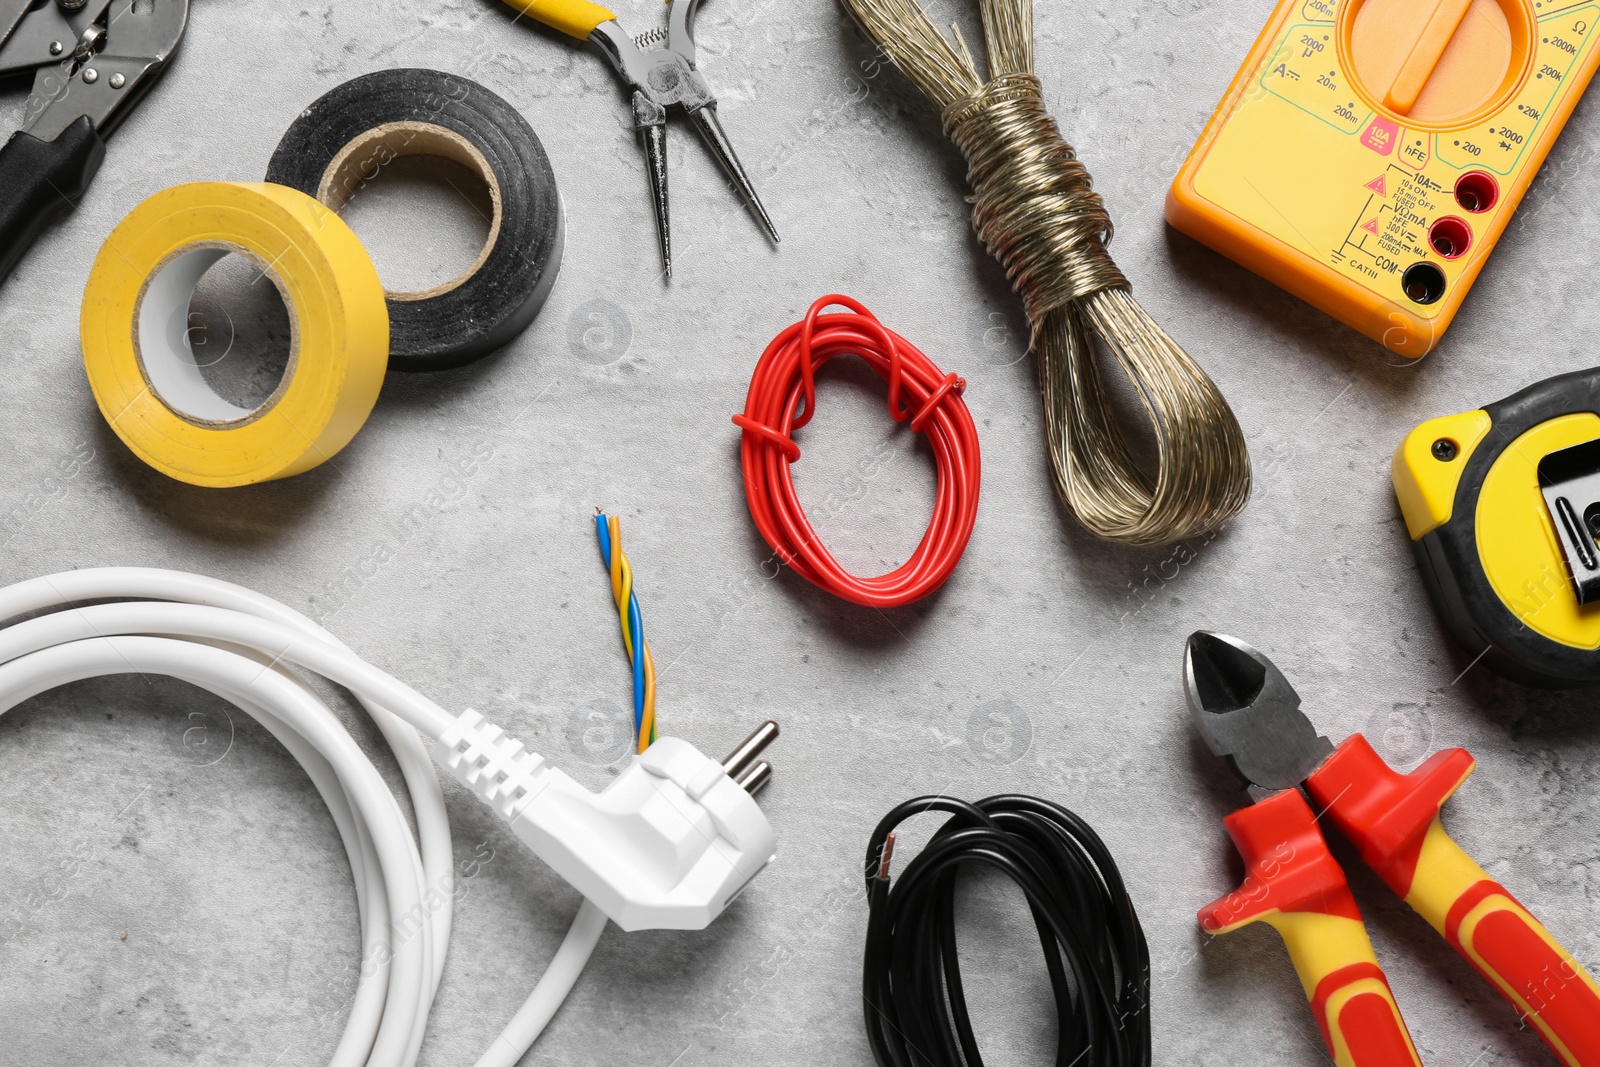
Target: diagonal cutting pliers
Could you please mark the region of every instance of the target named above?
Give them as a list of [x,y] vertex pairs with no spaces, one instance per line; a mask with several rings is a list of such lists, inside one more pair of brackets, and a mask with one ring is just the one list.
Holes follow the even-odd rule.
[[186,31],[189,0],[0,0],[0,78],[34,75],[21,126],[0,149],[0,281],[7,276],[45,226],[59,212],[78,203],[106,156],[104,139],[127,116],[159,76]]
[[569,36],[593,42],[607,58],[630,97],[634,125],[642,138],[664,269],[670,278],[672,265],[668,201],[666,122],[668,110],[679,110],[686,114],[770,239],[776,243],[780,238],[718,119],[717,102],[697,68],[693,28],[699,0],[667,0],[667,25],[635,38],[624,31],[611,11],[587,0],[505,0],[512,7]]
[[1247,865],[1243,886],[1200,911],[1202,929],[1219,935],[1260,920],[1276,928],[1284,939],[1329,1050],[1338,1067],[1418,1067],[1421,1062],[1372,946],[1343,870],[1330,852],[1308,800],[1356,847],[1363,860],[1530,1022],[1566,1067],[1600,1067],[1600,985],[1506,889],[1491,879],[1443,829],[1439,811],[1475,768],[1475,760],[1462,748],[1440,751],[1408,775],[1391,769],[1360,733],[1336,747],[1316,732],[1292,686],[1267,657],[1237,638],[1201,631],[1189,637],[1185,663],[1186,692],[1193,720],[1206,743],[1247,785],[1254,804],[1226,816],[1225,826]]

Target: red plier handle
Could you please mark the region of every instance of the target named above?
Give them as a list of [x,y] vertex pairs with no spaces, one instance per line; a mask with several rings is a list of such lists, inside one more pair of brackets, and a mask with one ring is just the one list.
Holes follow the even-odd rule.
[[1223,823],[1246,863],[1247,877],[1241,888],[1200,911],[1201,926],[1210,933],[1226,933],[1259,920],[1273,926],[1283,937],[1334,1063],[1341,1067],[1421,1067],[1421,1063],[1376,956],[1343,871],[1330,852],[1311,810],[1299,790],[1286,790],[1227,816]]

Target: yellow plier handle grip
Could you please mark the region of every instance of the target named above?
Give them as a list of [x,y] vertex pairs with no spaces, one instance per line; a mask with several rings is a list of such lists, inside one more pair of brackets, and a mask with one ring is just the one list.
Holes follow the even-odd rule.
[[586,40],[600,24],[616,19],[613,12],[588,0],[505,0],[509,5],[540,22],[577,39]]
[[1443,829],[1438,810],[1474,769],[1474,759],[1461,748],[1440,752],[1410,775],[1400,775],[1387,766],[1364,738],[1355,734],[1305,783],[1312,796],[1327,809],[1328,818],[1356,845],[1367,864],[1531,1023],[1566,1067],[1600,1067],[1600,985],[1508,891],[1491,879]]

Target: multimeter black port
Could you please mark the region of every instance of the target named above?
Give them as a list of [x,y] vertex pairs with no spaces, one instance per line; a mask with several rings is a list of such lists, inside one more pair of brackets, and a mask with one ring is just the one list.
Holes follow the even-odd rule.
[[1445,293],[1447,281],[1444,272],[1436,265],[1425,261],[1414,265],[1407,270],[1402,277],[1402,288],[1408,298],[1420,305],[1429,305],[1437,302]]

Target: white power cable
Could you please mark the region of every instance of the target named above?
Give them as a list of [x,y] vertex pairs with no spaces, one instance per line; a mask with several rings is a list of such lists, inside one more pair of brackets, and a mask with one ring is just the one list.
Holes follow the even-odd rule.
[[531,995],[493,1044],[478,1061],[475,1067],[513,1067],[529,1049],[567,997],[589,959],[607,922],[606,917],[594,903],[585,899],[561,945]]
[[[361,921],[363,966],[348,1020],[330,1067],[414,1067],[450,941],[452,893],[428,891],[446,884],[454,861],[445,806],[435,767],[418,731],[437,741],[457,718],[408,686],[362,660],[314,621],[264,596],[231,584],[180,572],[126,568],[66,572],[0,589],[0,622],[45,612],[0,629],[0,715],[39,693],[76,680],[122,673],[170,675],[210,691],[257,718],[301,763],[330,810],[352,866]],[[574,985],[607,920],[598,908],[586,901],[552,963],[525,1005],[480,1062],[508,1067],[524,1055]],[[298,665],[350,690],[374,720],[396,756],[415,814],[418,839],[413,839],[397,799],[329,706],[293,669]],[[420,919],[422,936],[389,938],[405,918]]]

